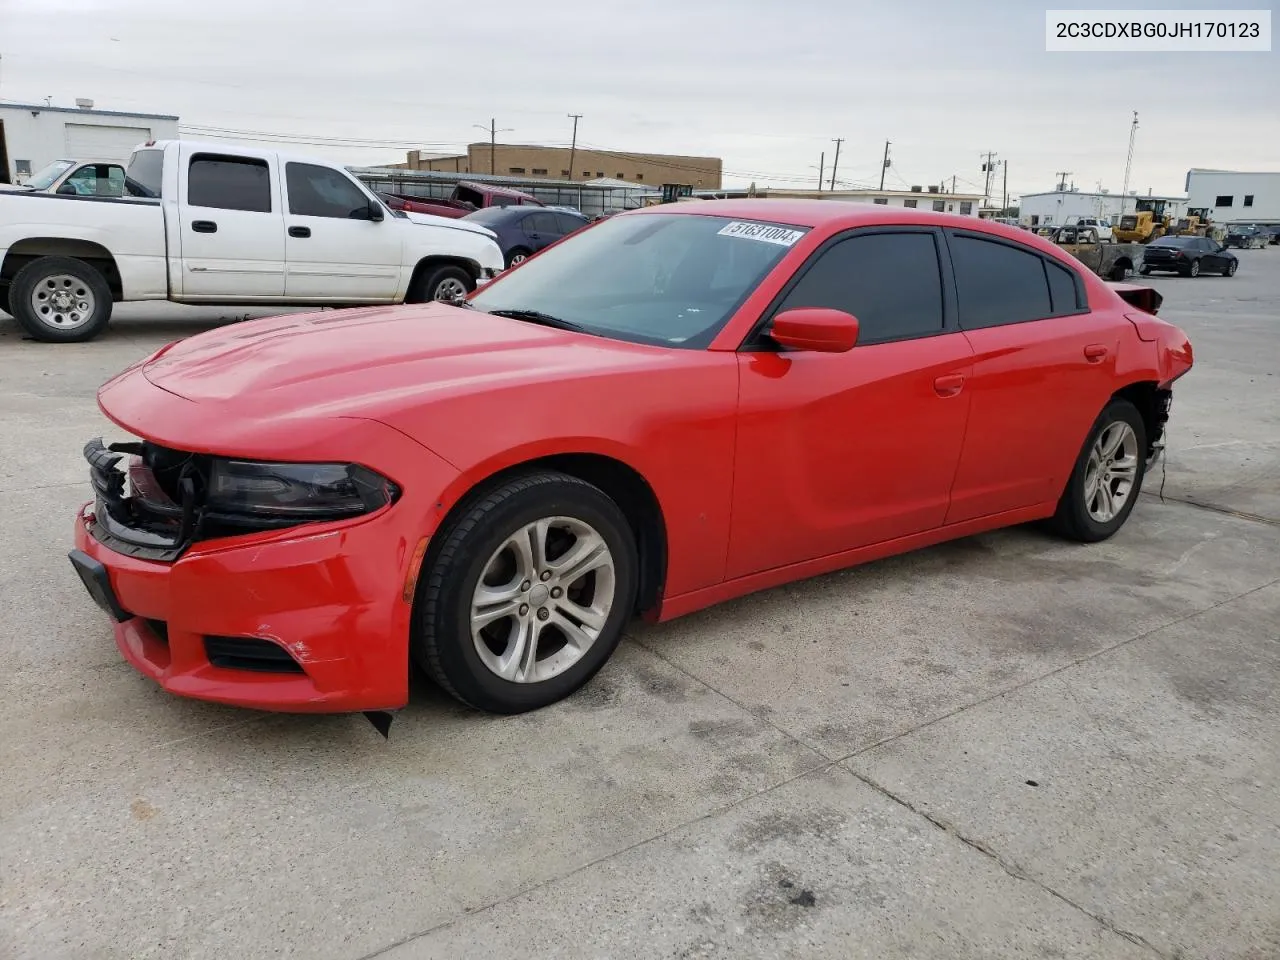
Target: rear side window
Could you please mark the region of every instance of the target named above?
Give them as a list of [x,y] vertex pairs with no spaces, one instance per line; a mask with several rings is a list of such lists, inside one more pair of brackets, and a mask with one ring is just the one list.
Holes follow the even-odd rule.
[[1080,302],[1078,297],[1076,279],[1070,270],[1049,260],[1044,260],[1044,266],[1048,277],[1051,299],[1052,312],[1056,314],[1070,313],[1080,309]]
[[313,164],[288,162],[285,173],[289,212],[294,215],[346,219],[368,219],[370,202],[365,194],[337,170]]
[[952,235],[950,244],[957,294],[960,325],[966,329],[977,329],[1044,318],[1054,314],[1045,262],[1039,255],[1007,244],[964,236]]
[[253,212],[272,212],[270,175],[266,161],[259,159],[198,154],[190,160],[188,179],[188,205]]
[[157,198],[161,196],[163,164],[163,151],[155,149],[137,150],[131,157],[126,174],[130,195]]
[[820,254],[787,296],[780,309],[800,307],[826,307],[848,312],[860,321],[859,345],[919,337],[939,333],[943,327],[943,304],[941,278],[936,241],[932,233],[894,232],[858,235],[839,241]]

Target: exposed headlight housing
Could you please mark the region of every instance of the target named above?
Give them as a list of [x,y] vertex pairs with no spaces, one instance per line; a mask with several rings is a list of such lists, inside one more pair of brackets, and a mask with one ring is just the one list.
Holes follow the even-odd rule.
[[206,498],[206,509],[218,515],[302,522],[327,519],[340,519],[372,512],[395,501],[401,490],[390,480],[363,466],[343,463],[316,464],[264,462],[215,458],[211,461]]

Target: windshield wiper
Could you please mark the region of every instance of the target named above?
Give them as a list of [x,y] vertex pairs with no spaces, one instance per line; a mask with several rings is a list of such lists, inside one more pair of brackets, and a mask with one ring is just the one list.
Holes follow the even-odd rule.
[[578,332],[585,332],[586,328],[577,323],[535,310],[517,309],[497,309],[488,311],[491,315],[520,320],[524,320],[563,330]]

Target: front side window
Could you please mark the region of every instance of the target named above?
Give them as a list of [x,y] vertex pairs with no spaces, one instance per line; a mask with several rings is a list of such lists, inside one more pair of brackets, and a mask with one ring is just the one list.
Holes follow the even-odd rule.
[[76,194],[82,196],[93,196],[117,198],[124,195],[124,171],[121,166],[109,164],[93,164],[83,166],[68,177],[64,183],[64,187],[69,185]]
[[529,236],[537,235],[542,236],[556,235],[557,231],[556,222],[552,214],[548,213],[533,213],[525,217],[523,221],[524,232]]
[[936,241],[933,232],[894,232],[858,235],[839,241],[824,251],[804,271],[796,286],[788,293],[780,309],[800,307],[825,307],[848,312],[859,320],[858,344],[871,344],[937,334],[943,329],[942,285]]
[[966,329],[977,329],[1044,318],[1054,314],[1044,260],[1037,254],[1008,244],[966,236],[951,236],[950,246],[957,290],[960,325]]
[[728,218],[689,214],[649,213],[615,216],[578,232],[480,290],[467,302],[485,312],[534,311],[576,324],[589,333],[627,341],[697,349],[707,346],[745,299],[806,232],[808,228],[758,221],[736,221]]
[[306,163],[288,162],[286,166],[286,183],[289,212],[294,215],[345,219],[368,219],[370,201],[359,188],[340,172],[331,168]]
[[193,206],[253,212],[272,212],[271,185],[268,164],[264,159],[197,154],[190,161],[188,177],[188,204]]

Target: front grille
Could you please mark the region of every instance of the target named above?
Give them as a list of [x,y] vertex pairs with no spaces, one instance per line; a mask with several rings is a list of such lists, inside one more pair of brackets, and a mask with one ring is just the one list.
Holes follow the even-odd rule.
[[271,641],[255,638],[207,636],[204,640],[206,655],[212,665],[223,668],[262,672],[301,674],[303,669],[284,649]]

